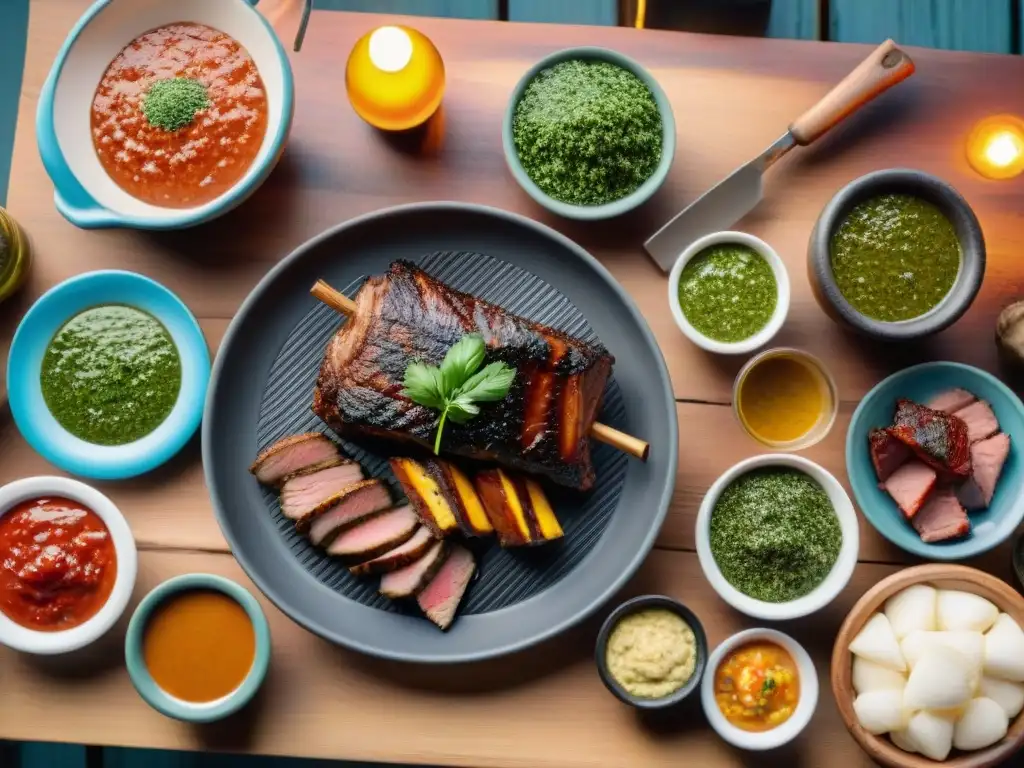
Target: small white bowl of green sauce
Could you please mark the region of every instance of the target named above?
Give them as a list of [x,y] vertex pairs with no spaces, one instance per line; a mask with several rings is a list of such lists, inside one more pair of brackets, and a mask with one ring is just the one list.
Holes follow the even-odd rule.
[[785,265],[774,249],[762,240],[750,234],[736,231],[722,231],[705,236],[692,243],[678,258],[670,274],[668,284],[668,301],[676,324],[693,343],[710,352],[721,354],[747,354],[767,344],[777,333],[784,323],[790,304],[790,283]]

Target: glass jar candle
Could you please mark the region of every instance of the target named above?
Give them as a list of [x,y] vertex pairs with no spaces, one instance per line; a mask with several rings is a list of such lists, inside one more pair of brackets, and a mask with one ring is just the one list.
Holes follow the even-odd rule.
[[8,298],[21,287],[27,278],[30,259],[30,252],[27,238],[17,223],[4,208],[0,207],[0,302]]
[[437,49],[427,37],[416,30],[402,26],[386,26],[375,29],[358,40],[349,57],[346,68],[346,86],[349,99],[356,112],[368,123],[380,129],[392,131],[410,130],[426,122],[439,108],[445,88],[445,75],[443,62]]

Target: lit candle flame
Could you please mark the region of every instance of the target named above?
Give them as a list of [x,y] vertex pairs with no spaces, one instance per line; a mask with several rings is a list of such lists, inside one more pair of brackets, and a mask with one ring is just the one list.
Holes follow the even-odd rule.
[[1024,121],[1014,115],[996,115],[979,121],[972,130],[967,142],[967,158],[973,168],[984,177],[992,179],[1009,179],[1024,172]]
[[396,26],[387,26],[376,29],[371,35],[369,41],[369,57],[373,64],[379,69],[385,72],[399,72],[409,64],[413,54],[413,44],[411,39],[405,31]]
[[1008,166],[1018,159],[1021,153],[1020,139],[1006,130],[991,136],[985,149],[985,158],[994,165],[1000,167]]

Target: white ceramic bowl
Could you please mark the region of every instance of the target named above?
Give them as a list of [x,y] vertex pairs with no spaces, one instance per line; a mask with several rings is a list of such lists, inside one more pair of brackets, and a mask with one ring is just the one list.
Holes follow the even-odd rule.
[[[720,476],[705,495],[698,512],[696,524],[696,542],[699,561],[705,576],[721,598],[743,614],[766,620],[785,620],[803,617],[822,608],[833,600],[846,586],[856,565],[859,546],[859,529],[856,511],[847,493],[831,473],[807,458],[786,454],[765,454],[739,462]],[[712,512],[722,492],[739,476],[752,470],[766,467],[787,467],[802,471],[820,484],[827,494],[840,524],[842,539],[839,555],[828,576],[812,591],[803,597],[785,603],[775,603],[758,600],[743,593],[729,583],[720,570],[712,554],[710,544],[710,524]]]
[[[668,283],[668,303],[677,326],[693,343],[710,352],[722,354],[743,354],[751,352],[769,342],[778,332],[786,319],[790,302],[790,286],[788,274],[784,264],[774,249],[761,239],[747,233],[732,231],[721,231],[704,236],[693,243],[679,256],[670,273]],[[762,256],[772,269],[777,285],[777,300],[775,310],[766,325],[757,334],[737,342],[723,342],[709,338],[694,328],[686,318],[680,306],[678,294],[678,286],[683,269],[690,260],[706,248],[721,244],[737,244],[747,246]]]
[[94,642],[107,632],[123,614],[133,591],[137,572],[137,549],[130,527],[119,509],[103,494],[82,482],[62,477],[39,476],[14,481],[0,488],[0,518],[19,503],[40,497],[59,496],[79,502],[101,518],[111,534],[117,560],[117,573],[111,593],[107,601],[94,616],[78,626],[63,631],[47,632],[36,631],[19,625],[0,612],[0,643],[21,652],[43,655],[54,655],[78,650]]
[[[817,674],[810,656],[802,646],[786,634],[770,629],[756,628],[739,632],[726,639],[709,656],[705,674],[701,683],[701,704],[709,723],[722,739],[738,748],[755,751],[774,749],[791,741],[806,727],[813,715],[817,705],[819,689]],[[796,709],[789,719],[773,729],[761,732],[745,731],[731,724],[721,712],[715,699],[714,690],[715,673],[727,654],[740,646],[755,641],[765,641],[774,643],[784,648],[795,661],[799,677],[799,696]]]
[[[167,229],[191,226],[213,218],[237,206],[263,182],[278,160],[291,125],[294,99],[292,74],[287,54],[268,22],[245,0],[97,0],[72,29],[57,57],[40,94],[36,120],[37,143],[45,167],[55,186],[55,206],[72,223],[83,228],[116,227]],[[94,150],[90,124],[91,106],[95,90],[109,64],[130,41],[148,31],[181,20],[204,24],[226,33],[243,45],[254,61],[267,91],[268,121],[263,143],[247,172],[233,187],[211,202],[192,208],[163,208],[139,200],[121,189],[104,170]]]

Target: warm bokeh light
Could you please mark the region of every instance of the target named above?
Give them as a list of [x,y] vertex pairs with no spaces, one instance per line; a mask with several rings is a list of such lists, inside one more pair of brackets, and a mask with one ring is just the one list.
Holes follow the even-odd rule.
[[1014,177],[1024,172],[1024,121],[1012,115],[996,115],[980,121],[972,130],[967,142],[967,155],[969,163],[980,174],[991,179],[1006,179]]
[[443,62],[434,44],[421,33],[408,27],[386,26],[374,30],[358,40],[349,57],[346,69],[346,86],[350,102],[357,113],[368,123],[378,128],[393,131],[407,130],[421,125],[437,111],[444,93],[445,75]]

